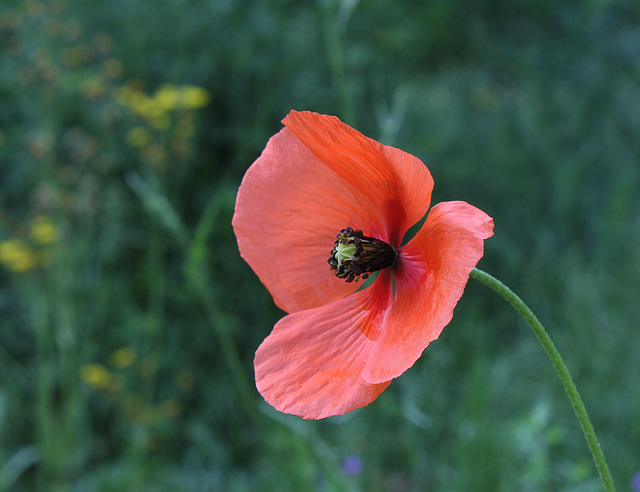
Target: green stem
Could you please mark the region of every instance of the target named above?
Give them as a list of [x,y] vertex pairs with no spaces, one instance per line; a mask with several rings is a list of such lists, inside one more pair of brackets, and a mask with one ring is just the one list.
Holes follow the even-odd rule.
[[588,444],[599,473],[602,484],[607,492],[615,492],[615,486],[607,463],[599,443],[594,429],[576,386],[571,377],[567,368],[553,342],[544,328],[528,306],[510,289],[494,277],[478,269],[474,269],[471,273],[471,277],[483,283],[495,291],[511,304],[530,326],[543,346],[555,368],[565,388]]

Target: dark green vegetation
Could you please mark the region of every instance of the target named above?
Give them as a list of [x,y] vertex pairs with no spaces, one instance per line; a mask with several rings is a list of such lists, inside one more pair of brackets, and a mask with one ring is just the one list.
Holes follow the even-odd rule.
[[[471,280],[451,324],[420,360],[371,406],[343,417],[313,423],[278,414],[263,403],[252,382],[252,353],[282,314],[238,253],[230,224],[236,190],[242,176],[291,108],[336,114],[367,135],[410,152],[427,162],[436,182],[434,201],[462,199],[494,216],[496,231],[479,266],[509,284],[533,309],[554,339],[581,391],[620,491],[640,467],[640,357],[638,285],[640,256],[640,3],[635,0],[516,1],[444,0],[402,2],[186,0],[151,1],[6,0],[0,8],[0,450],[0,490],[149,491],[357,490],[368,491],[600,491],[594,466],[567,399],[542,348],[514,311],[487,288]],[[345,475],[341,462],[351,455],[363,460],[360,474]],[[205,88],[208,98],[180,92],[186,86]]]

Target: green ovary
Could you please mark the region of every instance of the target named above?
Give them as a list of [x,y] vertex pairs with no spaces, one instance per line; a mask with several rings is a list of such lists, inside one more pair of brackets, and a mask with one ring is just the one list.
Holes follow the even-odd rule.
[[336,250],[335,257],[338,262],[338,267],[340,267],[343,261],[348,260],[353,260],[354,256],[357,251],[357,247],[353,244],[338,244],[335,248]]

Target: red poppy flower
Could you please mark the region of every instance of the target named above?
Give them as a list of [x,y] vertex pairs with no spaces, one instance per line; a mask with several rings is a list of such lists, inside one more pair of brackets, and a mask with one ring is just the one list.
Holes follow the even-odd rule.
[[[238,192],[233,224],[241,254],[259,277],[279,307],[289,314],[279,321],[255,353],[256,386],[267,402],[279,410],[313,420],[341,414],[371,403],[396,378],[413,365],[430,342],[436,339],[451,319],[471,272],[483,254],[484,240],[493,234],[493,220],[482,211],[462,201],[438,203],[431,209],[422,227],[408,243],[401,243],[406,231],[427,214],[434,182],[426,166],[416,157],[368,138],[332,116],[292,111],[283,121],[285,128],[270,139],[264,151],[248,170]],[[373,283],[363,290],[357,281],[380,269]]]

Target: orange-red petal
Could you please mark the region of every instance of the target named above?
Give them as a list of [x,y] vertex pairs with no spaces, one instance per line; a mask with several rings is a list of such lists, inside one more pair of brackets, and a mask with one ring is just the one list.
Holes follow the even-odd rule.
[[364,221],[353,193],[334,172],[313,155],[290,130],[285,128],[269,140],[263,152],[245,174],[237,196],[235,211],[232,223],[241,254],[270,292],[279,307],[289,313],[318,306],[335,301],[356,290],[357,284],[348,284],[334,277],[328,266],[327,261],[338,231],[352,223]]
[[396,378],[414,364],[431,341],[435,340],[452,318],[454,308],[462,295],[471,271],[483,255],[484,240],[493,235],[493,220],[482,211],[464,202],[442,202],[432,208],[422,228],[411,241],[402,248],[395,270],[395,295],[387,314],[381,334],[375,345],[363,373],[364,380],[373,384]]
[[320,306],[335,301],[356,290],[357,284],[348,284],[334,277],[326,262],[338,231],[347,226],[363,230],[365,235],[379,238],[397,246],[407,229],[423,216],[428,208],[433,181],[427,168],[416,158],[395,148],[383,146],[342,123],[336,118],[307,112],[301,113],[292,112],[284,121],[289,126],[271,138],[262,154],[247,172],[239,189],[233,223],[241,254],[271,293],[277,305],[289,313]]
[[[369,234],[398,247],[405,232],[427,213],[433,187],[433,180],[426,166],[417,158],[399,149],[383,145],[341,122],[337,117],[308,112],[291,111],[283,121],[287,128],[291,129],[309,150],[361,195],[363,201],[368,201],[375,210],[376,216],[371,218],[378,221],[379,230],[370,230]],[[350,227],[362,229],[357,224]]]
[[383,271],[369,288],[328,305],[288,315],[277,323],[272,332],[258,348],[254,361],[257,387],[267,402],[280,411],[309,419],[318,419],[345,413],[371,403],[392,381],[387,381],[371,384],[364,380],[361,374],[375,346],[375,341],[366,336],[367,327],[381,327],[385,309],[391,298],[391,274]]

